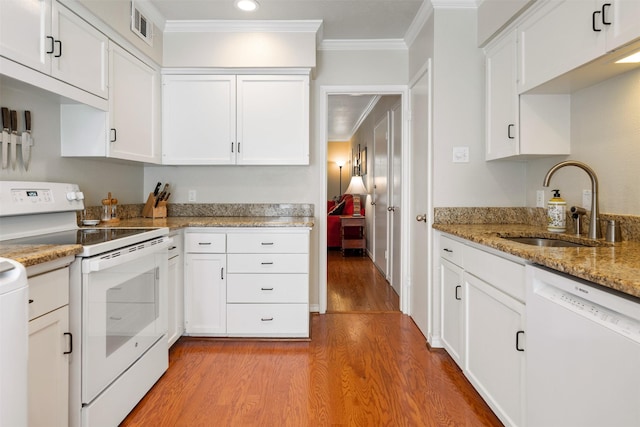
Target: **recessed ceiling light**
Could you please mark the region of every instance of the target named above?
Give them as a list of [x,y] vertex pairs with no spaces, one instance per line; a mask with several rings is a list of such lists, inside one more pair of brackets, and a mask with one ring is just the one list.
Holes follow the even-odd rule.
[[640,51],[639,51],[632,54],[617,61],[615,62],[618,63],[640,63]]
[[254,0],[235,0],[235,6],[239,9],[243,11],[247,11],[249,12],[257,10],[259,6],[258,2]]

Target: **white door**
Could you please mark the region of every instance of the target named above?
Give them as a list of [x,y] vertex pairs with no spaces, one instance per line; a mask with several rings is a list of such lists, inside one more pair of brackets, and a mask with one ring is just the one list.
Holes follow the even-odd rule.
[[389,271],[390,282],[397,294],[400,295],[401,289],[401,221],[402,213],[400,209],[402,197],[401,187],[402,175],[402,123],[401,104],[400,102],[391,109],[392,134],[390,151],[392,158],[390,176],[391,181],[390,190],[390,225],[389,232],[390,238]]
[[373,170],[374,180],[374,224],[373,239],[374,263],[388,280],[387,252],[388,240],[388,209],[389,205],[388,186],[388,147],[389,117],[387,115],[374,127],[374,166]]
[[429,175],[429,161],[430,105],[430,97],[429,72],[427,71],[415,84],[411,89],[410,95],[411,109],[411,186],[408,190],[411,198],[411,213],[412,217],[424,216],[424,221],[410,221],[409,224],[411,240],[410,245],[410,273],[411,289],[409,297],[410,304],[409,313],[424,335],[428,336],[429,314],[428,264],[429,254],[429,229],[430,217],[427,218],[428,207]]

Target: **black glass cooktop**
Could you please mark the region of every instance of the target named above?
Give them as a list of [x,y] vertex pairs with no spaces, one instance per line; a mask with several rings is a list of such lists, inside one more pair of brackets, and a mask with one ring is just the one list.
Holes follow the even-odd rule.
[[13,244],[54,245],[79,244],[85,246],[90,246],[128,237],[154,230],[154,228],[84,228],[80,229],[72,230],[34,236],[4,241],[1,243],[9,245]]

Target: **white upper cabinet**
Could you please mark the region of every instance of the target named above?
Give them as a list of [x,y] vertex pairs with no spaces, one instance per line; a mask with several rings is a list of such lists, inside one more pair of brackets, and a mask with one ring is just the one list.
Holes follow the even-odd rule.
[[486,115],[487,124],[486,129],[486,160],[512,156],[518,154],[519,140],[519,122],[517,84],[517,55],[516,32],[511,31],[486,53]]
[[49,75],[76,87],[106,99],[108,95],[107,80],[107,37],[58,2],[49,0],[1,0],[0,5],[0,54],[23,65]]
[[265,76],[245,75],[165,75],[163,81],[163,164],[222,165],[230,164],[247,165],[303,165],[309,163],[309,79],[307,75],[269,75]]
[[640,2],[634,0],[588,1],[577,1],[566,0],[546,2],[526,19],[519,27],[522,68],[518,89],[522,93],[591,61],[620,46],[640,37]]
[[160,122],[160,75],[157,71],[114,43],[110,43],[110,64],[109,111],[105,112],[83,104],[64,104],[60,105],[62,153],[62,157],[103,157],[151,163],[159,163],[161,159]]
[[533,156],[565,155],[570,154],[570,96],[561,94],[518,94],[517,88],[518,74],[517,30],[511,29],[491,43],[486,50],[486,161],[505,158],[521,158]]
[[171,164],[194,165],[201,164],[234,164],[236,148],[235,130],[236,126],[236,77],[216,75],[163,75],[163,100],[162,104],[163,138],[162,164]]
[[309,76],[270,76],[237,76],[237,110],[238,164],[271,165],[305,165],[309,163]]
[[160,122],[160,76],[158,71],[153,69],[114,43],[110,43],[110,77],[109,98],[110,108],[109,157],[137,161],[153,163],[160,163],[161,159]]
[[46,52],[53,52],[54,40],[51,31],[51,0],[1,0],[0,5],[0,55],[6,57],[33,69],[50,74],[52,54]]

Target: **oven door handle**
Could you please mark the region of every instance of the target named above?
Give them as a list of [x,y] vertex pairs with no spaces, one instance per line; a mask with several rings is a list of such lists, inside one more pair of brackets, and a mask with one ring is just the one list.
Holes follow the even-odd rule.
[[88,272],[96,272],[110,268],[128,262],[138,259],[163,249],[167,249],[173,242],[173,238],[165,237],[163,241],[154,245],[147,247],[112,258],[105,258],[97,257],[97,259],[93,259],[88,262]]

